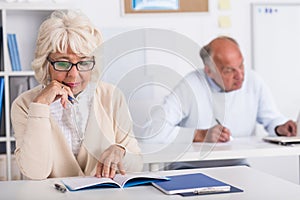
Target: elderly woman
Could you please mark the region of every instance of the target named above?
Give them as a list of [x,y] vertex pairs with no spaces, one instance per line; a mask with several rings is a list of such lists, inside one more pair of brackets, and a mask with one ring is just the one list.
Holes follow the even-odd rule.
[[106,83],[99,81],[99,67],[95,61],[98,55],[93,54],[102,41],[100,32],[94,27],[85,15],[74,11],[56,11],[51,14],[50,18],[44,21],[40,27],[39,31],[34,59],[32,65],[36,78],[41,84],[19,96],[12,104],[11,115],[16,141],[16,148],[15,153],[20,170],[27,177],[31,179],[42,179],[54,177],[60,177],[90,175],[95,175],[99,177],[112,177],[117,173],[123,174],[127,171],[140,171],[142,167],[142,162],[139,148],[137,142],[132,133],[132,123],[124,97],[118,89]]

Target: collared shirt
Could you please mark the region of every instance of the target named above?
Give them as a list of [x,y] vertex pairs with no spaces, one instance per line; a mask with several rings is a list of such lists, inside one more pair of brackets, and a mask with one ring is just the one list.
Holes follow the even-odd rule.
[[[287,118],[282,115],[278,110],[272,97],[271,93],[260,77],[254,72],[250,70],[245,71],[245,79],[241,88],[237,90],[229,92],[225,92],[211,79],[205,74],[203,70],[199,70],[190,73],[183,79],[165,99],[162,106],[164,113],[152,115],[152,123],[151,128],[146,131],[147,134],[156,135],[150,140],[141,142],[165,142],[174,140],[177,135],[171,134],[173,127],[177,126],[201,129],[207,129],[217,124],[216,119],[220,121],[222,125],[226,127],[230,130],[233,137],[249,136],[255,134],[256,123],[262,124],[271,135],[275,135],[275,127],[286,122]],[[163,131],[159,134],[154,134],[153,129],[158,130],[157,126],[162,126],[163,123]]]
[[72,150],[73,153],[76,157],[78,153],[83,140],[90,110],[92,99],[94,93],[92,91],[89,86],[77,96],[76,99],[79,102],[74,104],[68,103],[67,108],[63,108],[61,104],[59,99],[50,105],[50,110],[51,114],[61,129],[65,137],[67,142]]

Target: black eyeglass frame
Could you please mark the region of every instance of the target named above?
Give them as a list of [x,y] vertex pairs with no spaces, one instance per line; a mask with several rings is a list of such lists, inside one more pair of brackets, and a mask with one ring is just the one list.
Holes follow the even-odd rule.
[[[49,57],[48,55],[47,60],[53,67],[56,71],[65,72],[69,72],[72,68],[74,65],[78,71],[81,72],[91,71],[94,67],[95,65],[95,61],[93,56],[92,59],[94,60],[90,60],[80,61],[76,63],[74,63],[67,61],[52,61]],[[68,70],[62,70],[56,69],[55,64],[55,63],[59,63],[57,62],[62,62],[69,63],[71,65]],[[92,68],[86,70],[82,70],[78,68],[78,64],[83,62],[92,62],[93,64]]]

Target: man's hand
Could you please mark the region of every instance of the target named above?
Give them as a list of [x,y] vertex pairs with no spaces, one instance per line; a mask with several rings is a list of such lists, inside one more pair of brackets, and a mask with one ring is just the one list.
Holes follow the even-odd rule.
[[122,160],[125,154],[125,149],[117,145],[111,145],[109,148],[104,151],[100,158],[98,162],[95,176],[100,178],[101,177],[106,177],[113,178],[115,175],[117,170],[119,170],[120,173],[124,175],[125,173],[125,171],[123,165]]
[[276,134],[280,136],[296,136],[297,132],[297,128],[296,123],[291,120],[290,120],[285,123],[276,127],[275,130]]
[[211,128],[207,130],[201,130],[197,129],[196,128],[193,142],[208,142],[212,143],[217,142],[227,142],[230,140],[230,136],[231,134],[229,129],[220,125],[216,125]]

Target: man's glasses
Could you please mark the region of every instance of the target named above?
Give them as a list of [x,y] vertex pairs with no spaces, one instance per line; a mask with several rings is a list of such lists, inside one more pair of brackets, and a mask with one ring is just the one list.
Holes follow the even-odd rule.
[[93,60],[80,61],[76,63],[72,63],[67,61],[51,61],[49,57],[47,57],[47,61],[49,61],[56,71],[67,72],[69,72],[74,65],[79,72],[85,71],[89,71],[93,69],[95,65],[95,61]]

